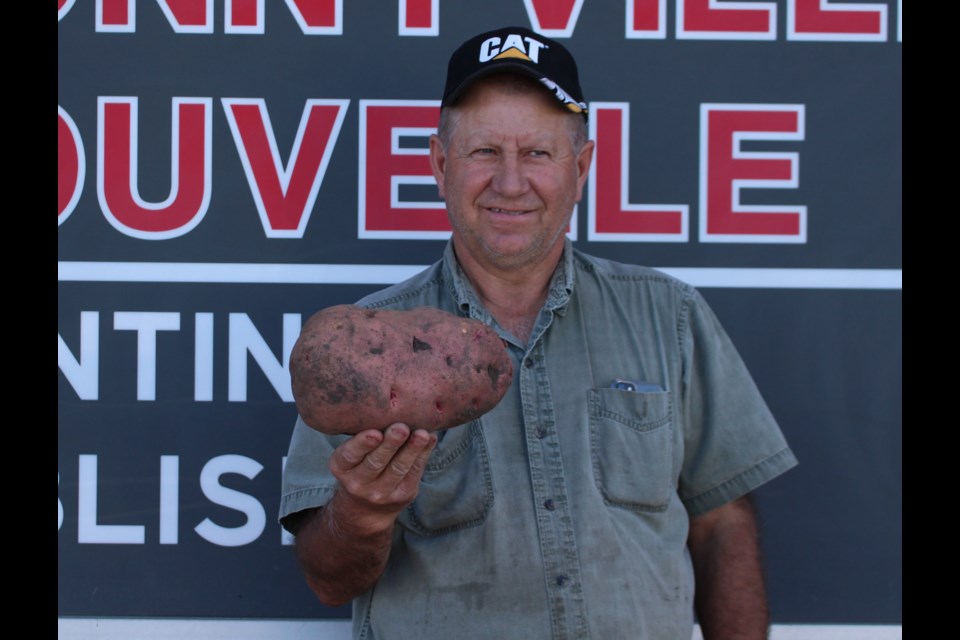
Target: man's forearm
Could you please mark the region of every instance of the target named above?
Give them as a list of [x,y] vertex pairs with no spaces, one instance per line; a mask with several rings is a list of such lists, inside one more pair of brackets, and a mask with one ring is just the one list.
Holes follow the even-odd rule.
[[308,584],[320,601],[331,607],[345,604],[366,591],[376,583],[383,571],[390,553],[393,525],[389,520],[360,522],[353,518],[346,500],[338,492],[327,506],[316,511],[303,525],[296,535],[295,548]]
[[761,640],[768,637],[769,618],[755,518],[752,506],[747,498],[741,498],[691,521],[689,545],[694,566],[696,581],[695,608],[705,640]]

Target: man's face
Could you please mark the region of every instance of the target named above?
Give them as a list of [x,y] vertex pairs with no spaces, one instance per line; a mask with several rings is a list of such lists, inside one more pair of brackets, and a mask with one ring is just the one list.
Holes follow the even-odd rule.
[[593,142],[588,142],[578,151],[574,149],[571,116],[563,111],[545,90],[494,77],[476,83],[456,108],[455,119],[446,150],[435,135],[431,140],[431,163],[452,225],[454,242],[459,258],[475,262],[487,270],[503,272],[544,265],[552,269],[562,252],[562,240],[575,204],[580,200],[592,156]]

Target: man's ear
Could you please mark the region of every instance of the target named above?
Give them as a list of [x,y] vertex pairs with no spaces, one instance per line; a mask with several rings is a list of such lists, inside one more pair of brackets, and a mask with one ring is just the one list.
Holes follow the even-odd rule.
[[439,138],[436,134],[432,134],[429,140],[430,162],[431,166],[438,188],[440,198],[444,199],[444,184],[446,156],[441,142]]
[[590,140],[585,143],[578,154],[576,162],[578,171],[577,182],[578,186],[577,203],[581,200],[584,186],[591,166],[595,145],[594,141]]

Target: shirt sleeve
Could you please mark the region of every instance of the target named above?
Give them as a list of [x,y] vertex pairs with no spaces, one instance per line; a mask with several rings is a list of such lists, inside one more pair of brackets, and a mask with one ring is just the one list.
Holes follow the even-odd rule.
[[283,473],[279,517],[279,522],[289,531],[290,517],[303,510],[325,506],[332,497],[336,486],[336,481],[329,469],[329,461],[335,448],[346,439],[342,436],[328,436],[308,427],[298,415],[291,439]]
[[713,312],[695,289],[691,294],[681,329],[683,362],[682,417],[684,452],[679,487],[679,495],[691,516],[703,513],[746,494],[796,465],[797,461],[739,354]]

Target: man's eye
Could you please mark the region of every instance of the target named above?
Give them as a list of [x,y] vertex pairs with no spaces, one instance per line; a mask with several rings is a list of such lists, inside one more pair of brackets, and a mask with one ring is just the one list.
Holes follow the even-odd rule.
[[529,152],[529,155],[533,157],[548,157],[549,155],[548,151],[535,149]]
[[474,154],[479,155],[491,155],[495,153],[493,149],[491,148],[479,148],[474,151]]

